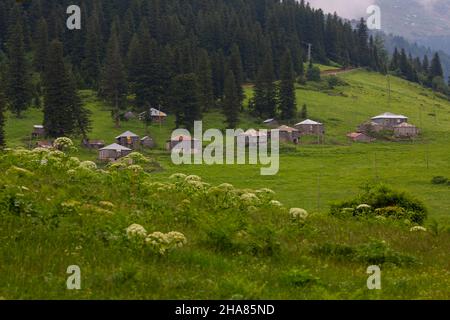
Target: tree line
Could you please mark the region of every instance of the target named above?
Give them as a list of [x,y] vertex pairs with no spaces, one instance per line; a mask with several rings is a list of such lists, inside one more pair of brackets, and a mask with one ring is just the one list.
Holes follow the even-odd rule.
[[[255,97],[250,103],[251,110],[260,117],[272,117],[279,114],[282,119],[291,119],[296,111],[294,82],[305,75],[308,52],[307,47],[312,46],[312,61],[326,64],[332,61],[346,67],[363,67],[380,72],[388,72],[389,61],[381,39],[370,35],[363,19],[355,29],[349,21],[310,7],[305,1],[251,0],[67,0],[25,0],[19,3],[13,0],[0,1],[0,62],[2,78],[3,109],[8,108],[18,117],[32,104],[44,110],[44,126],[49,137],[76,134],[86,137],[90,127],[89,111],[81,104],[77,89],[93,89],[109,105],[116,126],[120,126],[120,120],[132,101],[135,111],[142,112],[153,106],[175,114],[177,127],[190,128],[209,108],[222,108],[230,127],[237,126],[244,99],[243,84],[250,82],[255,83]],[[82,13],[82,30],[69,30],[65,27],[66,7],[75,4],[79,5]]]

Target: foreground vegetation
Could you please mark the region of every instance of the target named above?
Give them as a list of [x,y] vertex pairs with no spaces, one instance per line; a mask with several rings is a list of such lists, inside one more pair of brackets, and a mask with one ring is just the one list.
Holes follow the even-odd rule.
[[[379,219],[368,215],[352,218],[334,217],[326,213],[309,214],[303,209],[290,208],[275,200],[278,196],[269,189],[239,189],[229,184],[210,185],[197,176],[173,175],[164,183],[158,182],[145,170],[151,170],[151,162],[135,152],[122,162],[103,169],[88,161],[81,162],[67,152],[38,149],[32,151],[22,150],[9,151],[1,157],[0,235],[2,245],[0,249],[0,296],[7,299],[27,298],[174,299],[234,299],[361,299],[400,298],[449,299],[448,251],[450,247],[450,233],[444,230],[415,228],[413,222],[386,217]],[[374,264],[382,267],[383,291],[367,291],[367,267]],[[82,277],[82,291],[66,290],[66,270],[69,265],[80,265]],[[173,239],[166,243],[161,239]]]

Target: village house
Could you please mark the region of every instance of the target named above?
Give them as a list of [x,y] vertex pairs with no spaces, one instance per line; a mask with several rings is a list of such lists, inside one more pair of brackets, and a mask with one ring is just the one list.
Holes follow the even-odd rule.
[[388,112],[385,113],[380,115],[372,118],[372,122],[376,124],[381,125],[385,128],[391,128],[391,129],[395,126],[408,122],[408,117],[402,115],[398,115]]
[[202,152],[202,145],[201,141],[192,137],[184,135],[177,135],[179,136],[170,137],[172,138],[167,141],[167,143],[166,147],[168,151],[173,151],[171,150],[177,149],[181,150],[181,149],[185,150],[185,151],[190,149],[191,153],[194,154],[200,152]]
[[104,147],[105,147],[105,142],[102,140],[98,140],[91,139],[83,141],[84,146],[90,149],[94,149],[98,150]]
[[34,125],[33,128],[32,134],[32,138],[35,139],[40,138],[45,136],[45,129],[43,125]]
[[120,135],[115,138],[117,142],[117,144],[124,146],[128,148],[135,149],[139,147],[140,141],[140,137],[132,132],[130,131],[126,131]]
[[166,120],[167,116],[167,114],[161,111],[154,108],[150,108],[150,115],[152,122],[161,123],[162,123]]
[[419,135],[419,128],[411,124],[407,123],[401,123],[400,125],[394,126],[394,136],[398,138],[404,138],[415,137]]
[[136,114],[134,112],[130,111],[129,111],[124,114],[124,118],[128,121],[136,118]]
[[[262,143],[267,144],[267,142],[268,134],[263,132],[252,129],[250,129],[239,135],[239,137],[245,137],[245,145],[248,146],[250,145],[250,141],[254,141],[254,145],[253,143],[252,146],[255,146]],[[266,139],[261,139],[261,138],[265,138]]]
[[104,161],[115,161],[122,157],[123,157],[131,153],[132,151],[131,149],[118,144],[114,143],[99,150],[99,160]]
[[299,130],[301,136],[302,135],[319,135],[321,136],[325,134],[324,124],[308,119],[307,119],[295,125],[294,127]]
[[146,136],[142,138],[140,144],[141,142],[141,146],[147,148],[153,148],[155,147],[155,143],[153,139],[149,136]]
[[271,128],[277,128],[279,126],[279,122],[276,119],[272,118],[273,119],[268,119],[263,122],[263,124]]
[[275,130],[279,132],[279,138],[281,142],[288,142],[298,144],[300,139],[300,134],[299,130],[296,129],[285,125],[283,125],[278,128],[271,131]]
[[36,147],[40,148],[51,149],[53,148],[53,142],[49,141],[37,141],[36,143]]
[[347,134],[347,137],[354,142],[371,142],[377,140],[369,136],[364,133],[358,132],[354,132],[352,133]]

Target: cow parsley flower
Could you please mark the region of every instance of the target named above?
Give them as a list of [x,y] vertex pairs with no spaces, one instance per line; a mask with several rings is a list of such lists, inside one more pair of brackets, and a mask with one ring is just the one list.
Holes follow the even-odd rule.
[[190,175],[186,177],[185,180],[187,182],[192,181],[196,181],[200,182],[202,180],[199,176],[195,175]]
[[427,229],[425,227],[419,226],[415,226],[411,228],[410,231],[411,232],[427,232]]
[[145,228],[141,225],[137,224],[131,224],[126,230],[127,235],[129,239],[139,237],[139,238],[143,238],[147,236],[147,232]]
[[259,198],[253,193],[243,193],[240,198],[243,203],[247,205],[255,205],[259,203]]
[[282,206],[281,202],[280,202],[276,200],[272,200],[269,202],[270,206],[277,207],[282,207]]
[[303,209],[299,208],[291,208],[289,212],[292,218],[292,219],[297,220],[305,220],[309,215],[307,211]]
[[92,170],[96,170],[97,169],[97,165],[94,162],[90,161],[84,161],[80,163],[80,167],[84,169]]

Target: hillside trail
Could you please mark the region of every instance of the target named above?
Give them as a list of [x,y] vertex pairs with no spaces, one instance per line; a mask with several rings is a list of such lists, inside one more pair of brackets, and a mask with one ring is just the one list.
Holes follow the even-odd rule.
[[335,76],[339,74],[349,73],[350,72],[358,70],[360,68],[338,68],[340,69],[336,69],[326,70],[321,72],[321,76],[326,76],[331,75]]

